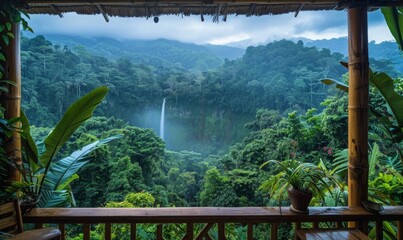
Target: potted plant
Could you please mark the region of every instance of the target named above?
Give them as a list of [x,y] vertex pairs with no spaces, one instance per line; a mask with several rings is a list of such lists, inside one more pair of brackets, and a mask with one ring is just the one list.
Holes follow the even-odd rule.
[[278,168],[275,170],[281,170],[276,174],[270,176],[267,180],[263,182],[260,188],[261,190],[268,191],[271,197],[278,200],[280,203],[286,189],[291,203],[291,210],[298,213],[308,213],[308,207],[313,196],[317,194],[321,195],[325,189],[329,189],[329,179],[324,170],[312,163],[302,163],[296,160],[285,160],[281,162],[276,160],[269,160],[260,167],[262,168],[269,164],[273,164]]
[[57,158],[57,153],[82,123],[92,116],[94,110],[102,101],[108,91],[107,87],[99,87],[79,99],[70,106],[56,126],[42,142],[35,143],[30,132],[30,126],[24,113],[21,114],[20,120],[22,126],[20,130],[22,138],[22,155],[23,163],[21,166],[10,163],[19,171],[22,176],[22,182],[12,182],[10,186],[6,189],[9,193],[14,193],[20,200],[22,210],[29,211],[33,206],[44,207],[69,207],[74,205],[74,198],[70,187],[70,183],[78,178],[77,171],[89,161],[88,155],[101,145],[120,137],[120,135],[114,136],[93,142],[74,152],[70,155],[61,159]]

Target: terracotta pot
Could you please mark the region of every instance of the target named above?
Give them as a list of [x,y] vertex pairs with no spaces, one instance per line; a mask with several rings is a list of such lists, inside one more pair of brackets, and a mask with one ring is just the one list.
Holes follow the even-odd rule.
[[304,191],[296,190],[293,188],[289,188],[288,191],[288,195],[290,199],[291,203],[291,210],[298,213],[307,213],[309,212],[308,209],[309,204],[313,196],[312,197],[312,192],[308,191]]

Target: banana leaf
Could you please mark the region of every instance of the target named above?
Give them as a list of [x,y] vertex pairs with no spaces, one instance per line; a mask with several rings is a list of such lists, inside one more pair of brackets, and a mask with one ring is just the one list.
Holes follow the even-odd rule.
[[[370,113],[377,118],[379,122],[383,124],[385,132],[390,135],[393,140],[398,143],[403,140],[403,111],[400,109],[403,109],[403,97],[396,92],[394,88],[393,80],[390,76],[385,73],[381,73],[373,72],[370,68],[369,72],[370,82],[373,86],[377,88],[385,100],[389,108],[391,113],[396,121],[398,125],[394,126],[392,122],[388,118],[388,117],[378,112],[374,108],[370,106]],[[347,93],[349,89],[348,85],[333,79],[322,79],[321,82],[327,85],[333,85]],[[341,62],[342,65],[348,67],[345,62]],[[403,156],[401,152],[399,150],[399,155]]]
[[[44,141],[46,149],[42,156],[40,156],[39,160],[40,164],[45,168],[44,175],[46,175],[48,171],[53,158],[54,158],[60,149],[64,144],[71,136],[83,122],[92,116],[94,110],[102,101],[108,92],[108,88],[104,86],[95,89],[78,100],[69,107],[60,121]],[[43,183],[39,184],[42,186]]]
[[57,190],[59,186],[63,184],[70,179],[73,175],[77,173],[80,168],[85,165],[88,161],[88,154],[98,148],[102,145],[121,137],[121,135],[116,135],[92,143],[87,145],[81,149],[74,152],[69,156],[62,159],[50,165],[50,168],[45,178],[44,188],[48,189]]
[[63,190],[69,187],[69,184],[75,180],[79,179],[79,178],[78,174],[75,174],[73,175],[68,179],[61,184],[59,184],[56,190],[56,191]]
[[21,110],[20,114],[21,124],[21,133],[22,137],[21,142],[24,149],[23,154],[25,154],[25,158],[30,167],[30,171],[34,172],[38,170],[40,168],[38,158],[38,152],[37,147],[34,140],[33,139],[30,132],[30,125],[28,119],[23,111]]
[[376,173],[375,171],[376,163],[379,162],[382,155],[382,154],[379,149],[379,147],[377,143],[374,143],[373,147],[369,155],[368,159],[369,171],[369,175],[371,179],[371,176],[375,177]]
[[403,17],[402,13],[403,9],[402,7],[386,7],[381,9],[389,29],[391,33],[395,39],[401,50],[403,50],[403,21]]
[[371,81],[381,93],[385,99],[391,110],[393,115],[397,122],[399,127],[402,128],[403,126],[403,97],[396,92],[395,93],[393,80],[391,77],[384,73],[373,73],[370,78]]

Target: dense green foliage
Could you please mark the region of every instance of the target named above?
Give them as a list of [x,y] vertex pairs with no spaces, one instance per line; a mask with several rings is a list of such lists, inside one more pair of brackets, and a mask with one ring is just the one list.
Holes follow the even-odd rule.
[[38,36],[31,39],[23,38],[21,43],[23,68],[23,98],[24,108],[28,116],[35,115],[32,125],[49,125],[59,118],[67,105],[83,93],[102,84],[108,86],[111,90],[106,102],[98,111],[98,115],[118,117],[137,126],[158,129],[160,107],[163,97],[167,97],[167,123],[166,142],[169,149],[180,150],[189,149],[198,151],[216,153],[245,136],[246,132],[242,126],[252,118],[258,108],[276,109],[282,114],[293,111],[302,112],[312,107],[320,108],[319,103],[324,100],[329,90],[316,80],[326,76],[336,78],[346,71],[336,63],[343,57],[339,54],[332,54],[327,50],[319,50],[304,47],[302,42],[296,43],[284,40],[263,46],[248,48],[243,58],[231,61],[227,60],[219,69],[201,73],[175,68],[134,63],[124,58],[113,60],[89,54],[83,47],[76,47],[72,50],[65,46],[54,45],[42,36]]
[[23,201],[31,203],[35,202],[38,207],[70,207],[75,205],[71,188],[69,184],[78,178],[77,171],[88,162],[88,155],[101,145],[106,143],[119,137],[115,136],[93,142],[72,153],[68,156],[61,159],[57,159],[59,151],[65,144],[71,136],[85,121],[91,117],[95,109],[102,101],[108,92],[107,88],[104,86],[93,90],[76,101],[69,107],[59,122],[45,138],[35,143],[31,134],[31,129],[27,118],[23,112],[21,118],[21,128],[19,128],[22,138],[22,165],[14,164],[13,161],[9,164],[16,167],[12,170],[18,170],[22,177],[22,181],[11,182],[11,186],[6,189],[9,192],[14,194]]
[[[79,181],[73,184],[79,206],[101,206],[110,201],[120,201],[124,195],[145,190],[154,195],[158,206],[247,206],[267,204],[269,199],[258,190],[259,185],[273,172],[258,170],[263,163],[271,159],[292,159],[317,164],[321,158],[329,168],[334,153],[347,147],[346,95],[322,84],[318,80],[324,77],[338,78],[346,71],[336,62],[344,56],[331,53],[325,49],[318,51],[315,47],[305,48],[302,42],[295,43],[283,40],[263,46],[248,48],[241,59],[225,62],[219,69],[201,73],[133,63],[127,59],[110,60],[89,54],[85,49],[76,46],[74,50],[53,44],[40,35],[31,39],[23,38],[22,45],[25,108],[28,115],[34,116],[33,121],[36,125],[47,126],[64,110],[65,102],[80,95],[89,88],[101,84],[107,84],[111,90],[106,102],[99,107],[98,115],[105,116],[92,119],[79,129],[72,143],[62,150],[65,154],[94,140],[119,133],[125,136],[119,141],[114,143],[107,149],[98,149],[95,158],[82,169]],[[167,124],[182,125],[171,132],[183,139],[178,142],[182,149],[205,150],[199,153],[186,150],[177,152],[165,150],[166,146],[152,130],[131,126],[135,125],[142,126],[143,122],[136,120],[145,116],[144,111],[153,108],[155,112],[159,111],[162,97],[168,97]],[[242,141],[232,145],[227,154],[211,155],[233,141],[243,137]],[[381,150],[388,153],[392,142],[380,144]],[[36,127],[33,134],[46,135],[46,129]],[[159,119],[159,113],[153,113],[148,119]],[[373,92],[374,101],[384,104]],[[168,149],[176,150],[170,146],[168,137]],[[119,117],[129,122],[120,121]],[[333,92],[334,97],[328,95]]]
[[[370,61],[373,68],[377,70],[381,70],[386,72],[392,76],[397,77],[399,72],[403,72],[403,59],[401,58],[399,50],[396,46],[396,42],[390,41],[385,41],[380,43],[376,43],[373,41],[368,44],[369,51]],[[342,54],[347,57],[348,53],[348,41],[346,36],[341,38],[325,39],[319,40],[307,41],[305,46],[315,46],[320,49],[322,48],[326,48],[333,52],[337,52]]]
[[[242,58],[235,60],[227,60],[216,69],[203,72],[199,72],[156,65],[140,64],[124,58],[112,59],[92,55],[80,47],[71,48],[54,45],[41,36],[22,39],[24,109],[37,127],[32,127],[32,134],[39,139],[51,131],[47,127],[59,117],[69,100],[80,96],[89,89],[102,84],[107,85],[111,89],[107,99],[100,107],[96,117],[91,119],[78,129],[72,140],[61,152],[66,154],[95,140],[118,134],[124,135],[121,139],[112,143],[106,148],[97,149],[93,158],[79,172],[80,179],[72,184],[78,206],[105,206],[138,206],[124,198],[149,194],[147,206],[159,207],[170,206],[248,206],[279,205],[278,199],[258,187],[272,175],[277,173],[275,168],[259,169],[268,160],[293,160],[317,165],[321,163],[328,174],[340,181],[340,185],[329,187],[320,199],[314,198],[312,205],[346,205],[345,149],[347,145],[347,96],[344,92],[323,85],[318,79],[325,78],[334,78],[346,83],[346,78],[340,78],[346,70],[337,63],[344,57],[340,54],[332,54],[326,49],[321,50],[284,40],[257,47],[249,47]],[[386,137],[377,118],[371,119],[370,140],[375,163],[372,168],[370,183],[372,199],[387,204],[400,204],[403,197],[402,165],[396,150],[402,143]],[[376,88],[371,88],[371,105],[395,124],[386,102]],[[163,97],[167,98],[166,122],[167,130],[165,142],[157,136],[160,109]],[[393,86],[397,94],[403,94],[403,80],[396,79]],[[227,233],[241,236],[245,229],[240,226],[233,226]],[[127,227],[122,225],[114,229],[114,238],[127,233]],[[144,225],[138,228],[143,237],[156,227]],[[181,232],[181,226],[174,225],[171,232]],[[100,236],[101,231],[93,231],[94,236]],[[288,230],[283,230],[281,234],[286,235]],[[285,198],[281,204],[288,204]],[[381,193],[384,198],[376,198]]]

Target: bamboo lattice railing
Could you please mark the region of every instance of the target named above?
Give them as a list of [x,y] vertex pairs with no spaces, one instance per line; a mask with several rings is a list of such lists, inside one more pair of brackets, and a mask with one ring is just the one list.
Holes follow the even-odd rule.
[[[277,231],[280,223],[284,223],[295,224],[297,229],[301,227],[301,223],[307,222],[313,223],[313,227],[317,227],[319,222],[332,222],[336,223],[336,228],[341,228],[342,222],[355,221],[359,223],[375,222],[377,227],[377,239],[383,239],[382,228],[384,221],[397,221],[398,231],[397,239],[403,239],[403,206],[397,206],[395,207],[386,207],[380,214],[373,214],[361,208],[335,207],[310,207],[310,214],[298,214],[291,212],[288,208],[266,207],[226,208],[68,208],[34,209],[29,213],[24,216],[24,223],[34,223],[39,228],[46,223],[58,224],[63,236],[65,235],[65,224],[83,224],[83,231],[84,239],[90,239],[90,228],[91,224],[105,224],[105,240],[111,239],[111,226],[115,223],[126,223],[130,224],[131,239],[136,239],[136,234],[137,224],[149,223],[157,225],[155,239],[163,239],[164,224],[174,224],[179,223],[186,224],[186,234],[181,238],[186,240],[195,239],[212,239],[208,233],[217,225],[217,233],[218,239],[225,239],[225,224],[232,223],[239,223],[247,225],[247,240],[253,239],[254,224],[271,224],[271,231],[267,235],[267,239],[277,239]],[[205,224],[203,228],[195,233],[194,226],[201,223]]]

